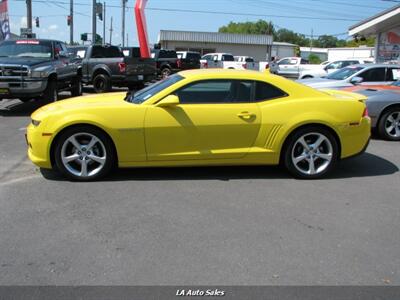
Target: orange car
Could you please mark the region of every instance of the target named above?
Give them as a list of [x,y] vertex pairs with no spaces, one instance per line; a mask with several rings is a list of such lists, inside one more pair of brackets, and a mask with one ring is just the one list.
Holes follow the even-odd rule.
[[376,90],[388,90],[395,91],[400,93],[400,80],[398,80],[389,85],[356,85],[351,87],[343,88],[343,90],[351,92],[356,92],[368,89],[371,90],[371,89]]

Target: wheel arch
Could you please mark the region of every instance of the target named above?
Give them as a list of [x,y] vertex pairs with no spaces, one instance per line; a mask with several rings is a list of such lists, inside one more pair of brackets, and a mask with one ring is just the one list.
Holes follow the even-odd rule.
[[393,103],[386,106],[381,110],[378,117],[376,121],[376,127],[378,127],[382,118],[383,115],[388,111],[396,107],[400,108],[400,102],[398,103]]
[[51,142],[49,150],[49,155],[51,164],[54,168],[55,164],[55,157],[54,152],[57,142],[63,133],[68,130],[75,127],[80,127],[84,126],[87,127],[91,127],[102,132],[109,140],[112,146],[113,151],[115,156],[114,162],[117,166],[118,164],[118,153],[113,138],[107,133],[105,129],[101,127],[96,124],[88,123],[77,123],[73,124],[69,124],[64,127],[56,133]]
[[112,71],[108,70],[108,67],[102,65],[98,66],[93,70],[92,77],[92,82],[97,75],[102,74],[110,77],[111,79],[111,72]]
[[301,124],[290,129],[286,134],[279,150],[279,162],[282,163],[283,161],[285,150],[288,145],[291,136],[296,132],[301,129],[303,129],[309,127],[320,127],[325,129],[329,131],[334,137],[337,143],[338,147],[338,159],[340,159],[341,155],[342,147],[340,138],[336,130],[326,124],[317,122],[313,122],[311,123]]

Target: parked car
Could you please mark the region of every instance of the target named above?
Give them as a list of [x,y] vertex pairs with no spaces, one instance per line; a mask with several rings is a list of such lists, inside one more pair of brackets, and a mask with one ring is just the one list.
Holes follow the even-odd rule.
[[258,70],[259,67],[257,63],[253,62],[246,62],[236,61],[233,55],[229,53],[211,53],[204,55],[200,61],[201,64],[201,68],[216,68],[229,69],[246,70],[244,69],[253,70]]
[[[101,93],[110,91],[113,86],[121,87],[125,86],[131,89],[139,89],[143,87],[144,83],[153,80],[156,76],[156,68],[154,60],[150,58],[143,59],[139,57],[130,56],[132,57],[125,56],[119,47],[107,45],[106,46],[98,45],[94,45],[84,48],[80,48],[76,52],[78,55],[74,58],[80,60],[82,71],[82,81],[86,84],[92,84],[96,93]],[[71,47],[69,51],[75,51]]]
[[271,62],[270,67],[270,72],[273,74],[281,75],[281,76],[293,78],[299,78],[299,73],[306,69],[320,68],[322,66],[315,64],[311,64],[306,60],[300,57],[285,57],[275,62]]
[[180,71],[181,69],[181,62],[177,55],[176,51],[172,50],[162,49],[153,49],[151,54],[152,58],[156,61],[157,73],[159,75],[163,78],[165,78],[172,74],[173,74]]
[[82,94],[81,75],[77,64],[73,63],[64,43],[56,40],[34,39],[17,39],[15,40],[7,40],[0,43],[0,100],[5,98],[10,99],[17,98],[24,102],[33,99],[43,99],[48,102],[57,101],[59,91],[70,91],[72,96],[78,96]]
[[332,73],[339,69],[341,69],[348,66],[356,64],[361,64],[372,63],[372,60],[360,59],[346,59],[344,60],[336,60],[324,65],[320,64],[319,67],[315,67],[310,69],[304,69],[300,71],[299,75],[299,79],[318,78],[327,76],[327,75]]
[[82,181],[94,180],[106,175],[113,166],[128,167],[232,165],[277,165],[281,162],[294,177],[310,179],[319,178],[329,173],[340,159],[356,155],[365,151],[370,135],[370,122],[364,101],[366,97],[359,94],[334,90],[327,92],[319,91],[278,76],[268,75],[260,71],[216,70],[193,70],[180,72],[133,94],[117,93],[83,97],[46,106],[32,114],[32,121],[27,130],[28,156],[35,164],[43,168],[56,168],[69,178]]
[[359,93],[368,97],[366,102],[369,114],[373,131],[381,137],[388,140],[396,141],[400,141],[400,81],[397,81],[390,85],[357,86],[343,89],[345,90]]
[[180,61],[180,69],[182,70],[195,69],[199,69],[200,67],[200,61],[201,57],[200,53],[191,51],[177,51],[177,56]]
[[302,79],[297,81],[300,83],[316,88],[341,88],[350,87],[356,85],[377,85],[375,84],[389,85],[398,78],[400,70],[400,65],[374,64],[363,64],[359,65],[353,65],[336,71],[323,78]]

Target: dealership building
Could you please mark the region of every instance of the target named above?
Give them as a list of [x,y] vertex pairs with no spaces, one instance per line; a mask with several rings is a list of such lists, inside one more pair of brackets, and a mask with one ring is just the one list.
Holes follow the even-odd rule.
[[358,38],[372,36],[376,36],[375,57],[376,62],[391,62],[400,63],[400,5],[397,5],[376,15],[371,17],[356,24],[349,28],[349,35]]
[[257,61],[267,61],[272,57],[280,57],[295,56],[296,45],[288,43],[274,42],[271,35],[232,34],[230,33],[205,32],[161,30],[158,37],[158,41],[162,48],[180,51],[194,51],[198,52],[202,55],[209,53],[220,52],[230,53],[236,56],[251,56]]

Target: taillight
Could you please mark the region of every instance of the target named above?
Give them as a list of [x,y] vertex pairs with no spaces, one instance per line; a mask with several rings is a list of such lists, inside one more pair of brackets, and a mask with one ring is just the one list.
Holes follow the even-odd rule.
[[369,117],[368,110],[366,106],[365,109],[364,109],[362,117]]
[[180,68],[181,68],[182,64],[182,62],[179,58],[177,61],[177,67]]
[[269,64],[268,62],[265,66],[265,69],[269,69]]
[[245,63],[241,65],[244,67],[242,68],[247,69],[247,63]]
[[202,62],[202,67],[204,68],[208,68],[208,62]]
[[121,62],[119,63],[118,64],[120,73],[122,73],[126,72],[126,63]]

